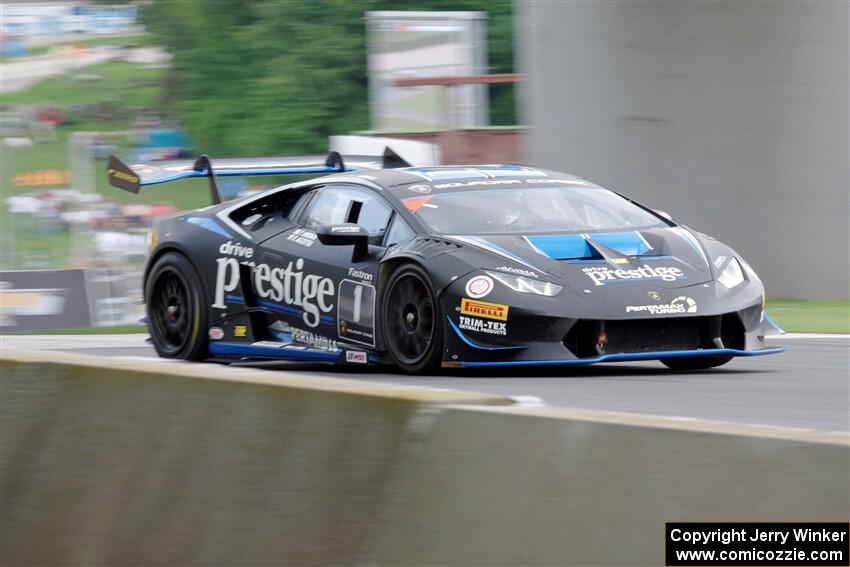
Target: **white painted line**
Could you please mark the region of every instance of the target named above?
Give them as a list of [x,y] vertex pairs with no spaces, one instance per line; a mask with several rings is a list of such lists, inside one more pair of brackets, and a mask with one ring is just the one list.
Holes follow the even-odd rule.
[[529,395],[517,395],[513,396],[508,396],[516,405],[530,407],[540,407],[546,405],[543,399],[537,396]]
[[0,346],[7,347],[15,347],[44,350],[87,349],[133,347],[139,347],[150,346],[146,341],[148,333],[136,334],[84,335],[0,335]]
[[769,339],[839,339],[850,340],[850,335],[846,334],[832,334],[800,333],[787,333],[783,335],[769,335],[764,338]]

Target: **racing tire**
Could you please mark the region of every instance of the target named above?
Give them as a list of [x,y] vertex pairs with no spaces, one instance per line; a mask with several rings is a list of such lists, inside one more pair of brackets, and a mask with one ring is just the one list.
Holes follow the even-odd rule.
[[382,304],[382,328],[387,348],[396,366],[406,373],[422,373],[437,369],[441,363],[443,347],[443,336],[442,313],[428,276],[422,268],[415,264],[408,263],[400,266],[393,272],[388,281]]
[[702,357],[682,357],[661,359],[661,362],[669,368],[675,370],[703,370],[724,365],[734,357],[730,356],[704,356]]
[[160,357],[197,361],[206,358],[208,354],[208,342],[206,338],[206,332],[208,325],[208,315],[204,307],[205,303],[202,284],[196,270],[186,257],[176,252],[168,252],[158,259],[151,270],[145,285],[145,296],[148,324],[154,348]]

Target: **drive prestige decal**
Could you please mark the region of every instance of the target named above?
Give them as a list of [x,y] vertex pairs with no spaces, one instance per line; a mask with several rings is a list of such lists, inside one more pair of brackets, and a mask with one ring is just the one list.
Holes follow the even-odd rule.
[[673,267],[655,267],[645,264],[640,267],[635,269],[613,269],[607,266],[595,266],[582,268],[582,272],[586,275],[593,281],[595,286],[600,286],[605,285],[605,282],[614,282],[624,280],[659,279],[669,282],[672,282],[685,277],[683,272],[679,268]]
[[670,314],[695,313],[698,309],[697,303],[692,297],[680,296],[673,299],[669,304],[652,304],[632,306],[626,306],[626,313],[643,312],[647,312],[651,315]]
[[[291,261],[283,268],[270,266],[264,263],[258,264],[252,261],[242,261],[246,265],[252,267],[251,274],[254,289],[259,297],[303,309],[303,321],[310,327],[317,327],[322,313],[329,313],[334,307],[335,286],[332,280],[326,277],[304,273],[304,258],[299,258],[293,262]],[[227,294],[236,290],[240,284],[239,258],[249,259],[253,257],[254,250],[229,241],[220,247],[219,252],[228,256],[217,259],[217,268],[214,309],[226,309],[225,299]]]

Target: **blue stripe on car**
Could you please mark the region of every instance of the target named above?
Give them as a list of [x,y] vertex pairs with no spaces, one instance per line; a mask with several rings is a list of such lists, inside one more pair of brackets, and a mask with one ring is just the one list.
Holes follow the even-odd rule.
[[294,349],[283,347],[257,346],[245,343],[213,342],[209,344],[210,354],[228,357],[239,357],[290,360],[336,362],[339,357],[340,353],[302,349]]
[[[594,255],[590,244],[582,234],[562,234],[560,235],[542,235],[526,236],[527,240],[540,252],[553,259],[560,260],[570,260],[590,258]],[[641,256],[652,250],[639,233],[632,231],[627,232],[598,233],[588,234],[589,238],[622,254],[629,256]]]
[[777,347],[751,351],[732,349],[712,349],[680,351],[636,353],[613,354],[603,355],[593,358],[558,360],[505,361],[461,362],[455,364],[466,367],[489,366],[524,366],[547,365],[583,365],[606,362],[649,360],[655,360],[663,358],[698,357],[703,356],[755,356],[772,354],[784,352],[785,348]]
[[232,238],[231,234],[211,218],[201,217],[186,217],[182,220],[186,222],[200,227],[220,235],[226,238]]

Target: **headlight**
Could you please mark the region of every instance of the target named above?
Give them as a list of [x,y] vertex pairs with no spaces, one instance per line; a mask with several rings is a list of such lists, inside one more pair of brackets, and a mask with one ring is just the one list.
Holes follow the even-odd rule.
[[743,271],[739,262],[733,257],[724,269],[722,273],[718,276],[717,281],[727,288],[731,289],[743,283],[744,279]]
[[486,271],[487,274],[513,290],[522,293],[528,293],[546,296],[555,296],[564,288],[556,284],[504,273]]
[[752,281],[761,282],[761,280],[751,266],[743,259],[739,259],[739,263],[746,273],[747,277]]

